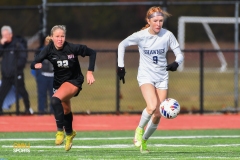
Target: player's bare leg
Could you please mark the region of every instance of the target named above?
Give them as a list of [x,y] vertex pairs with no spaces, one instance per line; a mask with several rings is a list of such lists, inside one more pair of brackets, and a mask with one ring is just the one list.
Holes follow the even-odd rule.
[[[159,111],[159,107],[161,102],[162,101],[166,98],[167,94],[167,90],[163,90],[157,89],[153,86],[152,85],[152,89],[154,89],[154,93],[152,90],[151,94],[152,93],[155,95],[156,99],[156,104],[155,109],[151,118],[148,123],[147,127],[142,137],[142,141],[140,149],[141,153],[149,153],[149,151],[147,147],[147,141],[149,138],[156,130],[160,121],[161,116]],[[148,95],[146,95],[143,93],[143,94],[147,103],[149,99],[151,102],[151,98],[148,98]],[[144,92],[146,89],[143,91],[141,92]],[[149,94],[148,92],[145,93]],[[150,103],[149,103],[150,105],[152,104]],[[152,96],[154,97],[153,94]],[[152,108],[154,108],[153,106]]]
[[141,147],[142,143],[142,140],[144,132],[144,128],[151,118],[152,114],[154,111],[156,107],[155,107],[157,103],[157,98],[155,93],[155,89],[153,85],[151,84],[144,84],[139,88],[141,88],[142,94],[147,104],[147,106],[143,111],[140,120],[139,124],[135,131],[134,141],[134,145],[137,147]]
[[76,131],[73,131],[72,127],[73,115],[72,117],[71,106],[70,100],[78,91],[78,87],[75,86],[68,82],[64,82],[59,89],[55,92],[53,96],[55,96],[59,97],[60,100],[61,98],[61,104],[64,112],[63,119],[64,124],[66,133],[65,144],[65,150],[68,151],[71,149],[72,145],[72,141],[73,139],[76,135]]

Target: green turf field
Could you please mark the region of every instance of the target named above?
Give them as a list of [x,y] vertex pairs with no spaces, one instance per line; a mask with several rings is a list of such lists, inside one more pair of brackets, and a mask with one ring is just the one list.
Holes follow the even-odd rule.
[[[124,159],[137,160],[141,159],[148,160],[152,159],[173,160],[197,160],[195,159],[214,160],[218,159],[225,160],[229,160],[240,159],[240,130],[190,130],[188,131],[156,131],[148,143],[150,154],[141,154],[138,148],[134,147],[132,143],[132,138],[135,131],[115,131],[93,132],[78,132],[74,140],[72,149],[68,152],[64,151],[63,145],[59,146],[54,146],[54,141],[55,133],[51,132],[18,133],[0,133],[0,142],[1,146],[0,151],[0,160],[78,160],[119,159]],[[31,147],[29,149],[30,153],[13,153],[13,146],[17,144],[24,144]]]

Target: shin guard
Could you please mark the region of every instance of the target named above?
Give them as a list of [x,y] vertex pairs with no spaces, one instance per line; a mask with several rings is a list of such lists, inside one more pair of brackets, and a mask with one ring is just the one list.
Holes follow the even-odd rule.
[[56,97],[52,97],[51,102],[52,107],[54,112],[55,120],[56,120],[57,128],[59,131],[63,131],[64,116],[64,112],[63,107],[61,103],[61,100],[60,99]]
[[73,117],[72,112],[69,113],[65,115],[64,116],[64,125],[65,131],[67,135],[72,133],[73,131],[72,125]]

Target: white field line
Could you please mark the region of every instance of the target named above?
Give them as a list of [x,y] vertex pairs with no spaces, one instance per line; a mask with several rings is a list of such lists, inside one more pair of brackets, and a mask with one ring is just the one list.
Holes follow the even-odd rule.
[[[208,135],[210,136],[167,136],[155,137],[151,137],[151,139],[180,139],[185,138],[183,139],[204,138],[240,138],[240,135],[232,135],[216,136],[212,136]],[[240,146],[240,144],[225,144],[205,145],[179,145],[159,144],[155,144],[151,145],[151,144],[148,146],[159,147],[223,147],[234,146],[232,147]],[[108,145],[88,146],[73,146],[73,148],[129,148],[134,147],[134,145],[126,144],[115,144],[113,145]],[[107,138],[76,138],[73,140],[79,140],[83,141],[92,140],[121,140],[132,139],[132,137],[109,137]],[[50,138],[37,138],[19,139],[14,138],[16,139],[0,139],[0,141],[41,141],[54,140],[56,139]],[[54,148],[62,148],[65,146],[31,146],[30,148]],[[2,148],[13,148],[13,145],[2,145]]]
[[[215,138],[240,138],[240,135],[225,135],[219,136],[208,135],[204,136],[160,136],[150,137],[150,139],[198,139],[205,138],[203,139],[210,138],[208,139]],[[0,141],[42,141],[55,140],[55,138],[1,138]],[[100,138],[96,138],[92,137],[94,138],[74,138],[74,140],[88,141],[89,140],[122,140],[133,139],[133,137],[110,137]]]
[[[236,147],[240,146],[240,144],[224,144],[208,145],[177,145],[159,144],[152,144],[147,146],[154,147],[193,147],[197,148],[214,147]],[[115,144],[111,145],[106,145],[90,146],[72,146],[72,148],[134,148],[136,147],[132,144]],[[30,146],[30,149],[36,148],[37,149],[51,149],[64,148],[64,145],[60,146]],[[13,148],[13,145],[2,145],[2,148]]]

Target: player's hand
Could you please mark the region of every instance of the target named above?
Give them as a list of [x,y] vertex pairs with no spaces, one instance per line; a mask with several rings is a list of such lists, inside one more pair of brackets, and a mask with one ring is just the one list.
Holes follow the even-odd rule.
[[122,79],[123,85],[125,82],[125,78],[124,78],[126,71],[125,73],[125,68],[123,67],[118,67],[117,74],[119,77],[120,82]]
[[3,46],[7,41],[7,39],[3,37],[4,38],[1,38],[0,42]]
[[90,85],[94,83],[95,81],[95,77],[94,79],[93,72],[91,71],[87,71],[87,76],[86,74],[87,79],[87,83]]
[[178,67],[179,66],[177,62],[174,61],[174,62],[166,66],[166,70],[169,71],[176,71]]
[[41,69],[42,67],[42,63],[37,63],[34,65],[35,69]]

